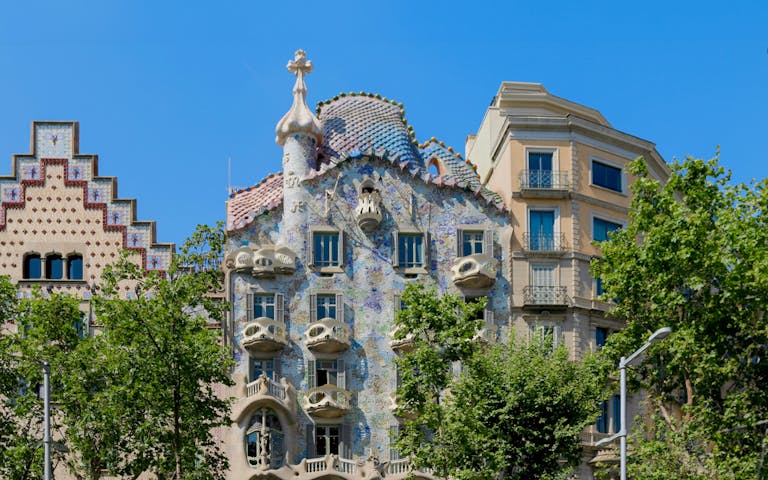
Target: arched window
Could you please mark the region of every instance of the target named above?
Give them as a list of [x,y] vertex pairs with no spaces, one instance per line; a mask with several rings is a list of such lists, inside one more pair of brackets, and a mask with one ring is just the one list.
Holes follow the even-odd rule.
[[445,168],[441,161],[436,158],[432,158],[429,162],[427,168],[428,166],[428,172],[430,175],[440,177],[445,173]]
[[83,260],[82,255],[78,254],[72,254],[67,257],[67,278],[71,280],[83,280]]
[[39,254],[28,254],[24,257],[23,268],[23,279],[40,279],[42,275],[42,267],[41,258]]
[[57,254],[51,254],[46,256],[46,279],[63,279],[63,260],[61,255]]
[[246,431],[245,445],[247,458],[250,465],[254,467],[264,466],[268,468],[276,469],[282,467],[284,456],[284,436],[280,422],[278,418],[272,410],[267,408],[262,408],[254,414]]

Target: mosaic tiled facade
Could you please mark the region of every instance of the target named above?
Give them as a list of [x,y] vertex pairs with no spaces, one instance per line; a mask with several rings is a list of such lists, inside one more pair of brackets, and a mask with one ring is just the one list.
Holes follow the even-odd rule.
[[98,175],[98,156],[79,153],[79,126],[77,122],[32,122],[31,153],[13,155],[10,175],[0,177],[0,274],[9,276],[27,294],[35,285],[69,293],[85,300],[89,297],[91,285],[99,283],[102,269],[115,260],[121,249],[135,250],[138,254],[137,259],[146,269],[164,271],[169,264],[174,245],[155,242],[155,223],[136,219],[136,200],[118,198],[116,179]]
[[[489,339],[506,333],[509,315],[509,247],[512,230],[501,197],[482,187],[473,167],[435,140],[418,145],[405,121],[402,107],[377,95],[346,94],[319,105],[317,118],[306,109],[302,66],[309,62],[299,55],[293,68],[298,77],[293,108],[278,125],[278,141],[284,148],[283,169],[252,188],[233,193],[227,203],[227,263],[232,313],[230,331],[237,364],[233,424],[226,441],[231,464],[229,478],[406,478],[411,467],[390,448],[392,432],[399,425],[393,409],[397,378],[394,362],[399,346],[391,337],[400,294],[409,282],[421,282],[464,297],[488,296],[485,334]],[[461,251],[465,232],[477,242],[471,253]],[[429,174],[428,166],[436,161],[444,174]]]

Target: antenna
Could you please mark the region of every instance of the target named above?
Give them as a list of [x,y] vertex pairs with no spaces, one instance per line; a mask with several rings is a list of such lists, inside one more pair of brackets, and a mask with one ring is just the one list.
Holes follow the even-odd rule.
[[227,195],[229,195],[232,193],[231,182],[231,157],[228,157],[227,162]]

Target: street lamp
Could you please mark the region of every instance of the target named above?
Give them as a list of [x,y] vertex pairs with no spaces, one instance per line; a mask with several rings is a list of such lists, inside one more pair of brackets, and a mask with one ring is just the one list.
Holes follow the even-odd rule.
[[50,422],[50,364],[46,361],[38,360],[38,362],[42,367],[44,375],[43,393],[44,409],[44,436],[43,440],[44,446],[44,480],[51,480],[51,445]]
[[644,352],[648,348],[652,345],[664,339],[670,335],[672,331],[670,327],[664,327],[656,331],[651,335],[646,343],[628,357],[621,357],[619,364],[620,374],[620,431],[611,436],[596,443],[595,447],[608,443],[613,442],[616,438],[620,438],[620,480],[627,480],[626,467],[627,454],[626,439],[627,434],[626,421],[626,399],[627,395],[626,388],[626,368]]

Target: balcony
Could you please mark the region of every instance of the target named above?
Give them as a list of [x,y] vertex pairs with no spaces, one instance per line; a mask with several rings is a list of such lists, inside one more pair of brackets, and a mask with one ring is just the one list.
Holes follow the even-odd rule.
[[273,278],[277,274],[292,274],[296,271],[295,253],[286,247],[280,246],[257,247],[253,248],[247,246],[243,246],[227,254],[225,258],[225,263],[226,267],[231,269],[238,273],[248,273],[258,278]]
[[399,330],[403,328],[402,326],[398,325],[391,330],[390,335],[392,339],[390,342],[390,347],[397,353],[410,351],[414,348],[413,341],[414,336],[410,333],[406,334],[403,338],[397,338]]
[[567,307],[568,302],[567,291],[566,287],[556,286],[527,286],[523,288],[523,302],[525,306]]
[[385,474],[385,478],[398,480],[410,478],[432,478],[434,473],[432,469],[426,468],[415,469],[409,458],[402,458],[404,459],[392,460],[386,464]]
[[561,233],[523,233],[523,247],[525,252],[529,254],[546,255],[561,255],[565,250],[565,235]]
[[232,411],[232,418],[237,419],[242,419],[247,413],[252,405],[256,403],[261,403],[280,408],[293,417],[296,413],[295,409],[296,403],[296,392],[293,386],[291,386],[285,377],[281,378],[279,382],[262,375],[255,380],[249,383],[244,384],[238,382],[242,389],[241,396],[233,406]]
[[397,417],[409,420],[416,418],[417,414],[413,411],[409,411],[405,410],[402,405],[399,397],[395,391],[390,394],[390,412]]
[[475,254],[462,257],[456,258],[451,268],[452,276],[452,280],[455,285],[460,287],[477,289],[482,288],[489,288],[495,284],[497,272],[497,262],[495,258],[481,254]]
[[333,318],[324,318],[316,322],[311,323],[305,333],[305,342],[307,347],[314,352],[333,353],[343,351],[350,347],[350,329],[348,325],[343,322]]
[[305,411],[310,415],[321,418],[338,418],[348,413],[350,409],[350,398],[351,396],[349,392],[335,385],[326,384],[322,386],[312,388],[305,393]]
[[520,174],[520,188],[521,196],[532,198],[564,198],[568,195],[570,188],[569,180],[567,171],[537,170],[522,170]]
[[268,352],[280,350],[286,346],[288,342],[286,331],[285,324],[267,317],[259,317],[245,326],[241,344],[243,348],[256,352]]
[[382,220],[382,214],[380,206],[381,202],[381,196],[376,190],[361,192],[358,200],[358,204],[355,210],[355,217],[360,228],[364,231],[370,232],[376,228]]

